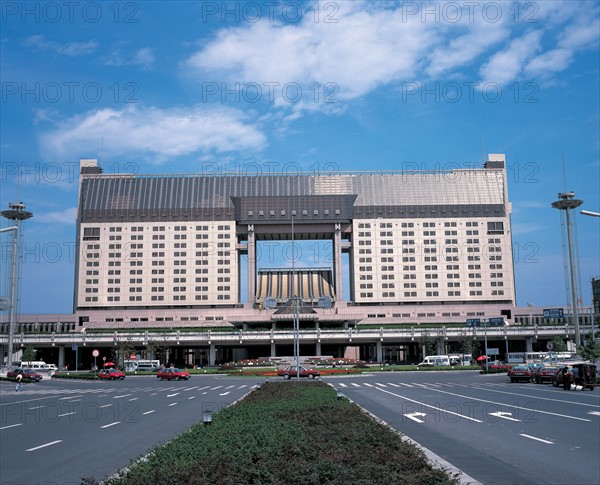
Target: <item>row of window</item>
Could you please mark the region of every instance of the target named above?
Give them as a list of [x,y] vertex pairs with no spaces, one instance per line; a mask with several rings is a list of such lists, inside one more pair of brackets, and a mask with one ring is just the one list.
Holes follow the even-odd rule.
[[[402,296],[405,298],[417,298],[417,291],[409,291],[399,292],[397,296],[395,292],[384,292],[380,293],[382,298],[393,298]],[[425,291],[425,297],[440,297],[440,291]],[[447,297],[461,297],[461,291],[447,291]],[[470,290],[467,296],[482,296],[482,290]],[[374,296],[373,292],[360,292],[360,298],[373,298]],[[504,290],[493,290],[491,293],[492,296],[504,296]],[[465,297],[467,292],[464,292]]]

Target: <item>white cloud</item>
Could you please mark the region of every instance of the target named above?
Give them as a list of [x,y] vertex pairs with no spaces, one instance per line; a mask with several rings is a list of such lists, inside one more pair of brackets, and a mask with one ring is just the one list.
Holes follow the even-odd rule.
[[524,63],[540,50],[542,32],[538,30],[529,33],[522,37],[513,40],[506,49],[493,55],[487,63],[481,68],[480,72],[482,76],[482,84],[495,83],[502,85],[514,80],[519,76],[523,69]]
[[124,110],[104,109],[93,111],[59,122],[40,136],[42,151],[51,156],[63,157],[70,155],[76,158],[83,153],[90,153],[90,147],[99,147],[103,138],[106,151],[112,155],[123,154],[145,154],[154,155],[157,159],[209,152],[223,152],[260,149],[266,144],[266,137],[258,128],[246,122],[246,116],[237,110],[222,107],[210,108],[199,106],[188,108],[159,109],[154,107],[142,108],[132,106]]
[[99,44],[96,41],[60,43],[53,41],[47,40],[45,36],[41,35],[35,35],[25,38],[24,45],[29,47],[33,47],[39,50],[50,51],[63,55],[72,57],[90,54],[95,51]]
[[46,213],[35,214],[35,222],[46,224],[69,224],[67,225],[75,224],[75,218],[76,208],[68,208],[61,211],[54,211]]
[[[276,107],[291,107],[294,112],[334,108],[339,111],[340,105],[329,105],[312,100],[316,84],[333,83],[338,89],[335,97],[341,102],[363,97],[383,85],[414,81],[435,82],[461,77],[469,80],[504,85],[512,81],[525,78],[534,80],[539,76],[550,76],[567,66],[574,56],[597,38],[598,9],[587,7],[584,2],[494,2],[501,10],[500,15],[491,19],[496,12],[487,5],[434,2],[337,2],[336,23],[317,22],[312,15],[306,15],[297,23],[291,24],[265,19],[254,23],[220,30],[183,64],[197,79],[219,82],[226,80],[228,90],[247,83],[278,83],[273,102]],[[288,103],[280,91],[288,83],[297,83],[302,86],[305,95],[299,103]]]
[[138,50],[131,56],[124,57],[120,50],[115,50],[108,55],[101,58],[102,65],[117,67],[132,65],[135,66],[140,66],[145,70],[151,69],[153,67],[155,60],[153,50],[147,47]]

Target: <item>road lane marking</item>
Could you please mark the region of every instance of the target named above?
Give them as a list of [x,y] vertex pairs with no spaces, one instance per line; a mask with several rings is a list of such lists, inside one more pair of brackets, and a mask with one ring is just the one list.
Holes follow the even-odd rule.
[[231,385],[225,388],[226,389],[230,389],[234,387],[235,387],[235,385]]
[[203,387],[198,389],[199,391],[202,390],[209,388],[211,386],[205,386]]
[[413,413],[405,414],[403,415],[406,416],[406,417],[418,423],[424,423],[425,421],[420,419],[415,416],[419,416],[422,417],[426,416],[426,413],[416,412]]
[[230,393],[230,391],[226,391],[228,392],[221,393],[218,395],[223,396],[224,396]]
[[140,399],[136,397],[134,398],[129,399],[129,402],[134,401]]
[[546,444],[555,444],[551,441],[550,441],[539,438],[529,435],[521,433],[519,435],[530,439],[545,443]]
[[568,400],[549,398],[543,397],[510,392],[484,388],[480,388],[473,385],[473,389],[485,390],[485,391],[518,396],[544,400],[565,403],[572,405],[578,405],[583,406],[600,408],[600,405],[581,403]]
[[600,412],[596,411],[589,411],[588,414],[593,415],[600,416]]
[[110,427],[121,423],[119,422],[112,422],[114,423],[110,423],[106,425],[100,427],[101,429]]
[[513,418],[511,413],[507,412],[496,412],[487,414],[498,417],[504,419],[516,422],[520,422],[520,420],[518,419]]
[[346,388],[348,386],[346,384],[340,383],[339,382],[340,387],[342,387]]
[[80,401],[82,400],[80,399],[77,399],[69,401],[69,403],[81,402]]
[[80,396],[70,396],[62,398],[58,398],[61,400],[75,399],[76,398],[83,397],[83,395],[78,395]]
[[384,387],[384,388],[387,387],[385,384],[381,383],[375,383],[377,386]]
[[37,406],[29,408],[27,409],[29,410],[33,410],[40,409],[45,407],[45,405],[39,405],[41,406]]
[[429,389],[432,391],[438,392],[455,396],[475,401],[485,402],[493,404],[504,407],[515,408],[521,410],[529,411],[544,414],[582,421],[591,422],[591,419],[581,418],[555,413],[526,407],[507,404],[473,397],[469,396],[462,395],[455,393],[438,389]]
[[211,390],[216,390],[221,388],[224,386],[219,385],[221,386],[217,386],[210,389]]
[[15,427],[22,426],[22,423],[16,423],[18,424],[9,425],[2,427],[0,427],[0,430],[2,430]]
[[380,391],[397,397],[418,404],[425,407],[434,409],[438,412],[442,412],[448,414],[452,414],[471,421],[482,423],[483,421],[463,415],[464,414],[456,413],[451,411],[440,409],[440,407],[433,406],[428,404],[411,399],[383,389],[379,388],[374,388]]
[[372,384],[368,383],[364,383],[365,386],[373,388],[374,386]]
[[197,388],[199,386],[194,386],[192,387],[191,387],[183,389],[185,391],[189,391]]
[[67,413],[59,414],[58,417],[62,417],[72,415],[77,413],[75,412],[71,412]]
[[188,400],[191,400],[195,398],[195,396],[190,396],[192,397],[188,397]]
[[100,408],[104,408],[113,406],[113,404],[108,404],[100,406]]
[[356,387],[360,387],[360,385],[356,383],[352,383],[351,382],[352,386]]
[[155,410],[151,410],[149,411],[141,413],[144,415],[147,415],[155,412]]
[[35,451],[39,449],[54,445],[55,444],[62,442],[64,440],[55,440],[57,441],[50,442],[36,447],[25,450],[27,452]]
[[133,394],[129,393],[131,394],[119,395],[115,396],[112,398],[117,399],[130,396]]
[[246,385],[242,385],[238,387],[238,389],[242,389],[248,386]]
[[400,384],[392,383],[387,383],[388,385],[398,388],[403,387],[399,385]]
[[167,397],[170,398],[168,397],[173,397],[179,395],[180,393],[179,392],[172,394],[168,394]]
[[149,394],[152,396],[156,395],[158,393],[154,392],[156,393]]
[[169,407],[174,406],[178,404],[177,402],[173,403],[172,403],[168,405]]
[[402,386],[412,388],[413,386],[413,385],[405,383],[401,383]]

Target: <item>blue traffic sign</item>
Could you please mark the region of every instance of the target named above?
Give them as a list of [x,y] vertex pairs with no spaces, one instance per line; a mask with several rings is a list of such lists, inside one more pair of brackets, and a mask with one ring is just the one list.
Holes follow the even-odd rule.
[[477,327],[481,326],[481,319],[477,318],[473,318],[475,319],[468,319],[467,318],[466,323],[468,327]]
[[543,317],[546,318],[564,318],[564,309],[562,308],[556,308],[552,309],[544,309],[543,312]]
[[505,325],[505,321],[503,317],[492,317],[494,318],[489,318],[489,325],[492,326],[501,326]]

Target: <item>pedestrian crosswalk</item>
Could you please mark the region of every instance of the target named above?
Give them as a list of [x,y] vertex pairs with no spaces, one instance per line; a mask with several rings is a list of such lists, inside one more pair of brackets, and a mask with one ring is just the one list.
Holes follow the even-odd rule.
[[[414,389],[423,388],[425,389],[430,388],[438,388],[447,387],[452,388],[461,387],[463,388],[472,386],[466,384],[452,383],[443,383],[439,382],[433,383],[425,383],[413,382],[409,383],[379,382],[371,383],[363,382],[359,383],[355,382],[340,382],[335,384],[336,387],[343,388],[378,388],[416,388]],[[481,383],[476,385],[496,385],[494,384]]]
[[95,388],[97,389],[83,388],[68,389],[62,388],[46,388],[30,386],[25,386],[22,391],[15,392],[14,386],[4,386],[0,388],[0,396],[10,394],[17,394],[20,396],[46,396],[50,397],[54,396],[63,399],[78,398],[84,395],[97,395],[100,397],[111,395],[117,393],[133,393],[137,392],[163,394],[174,391],[192,393],[198,391],[202,391],[206,392],[222,390],[249,390],[256,387],[256,385],[242,384],[244,385],[214,386],[194,386],[182,388],[180,386],[158,387],[151,386],[143,387],[129,387]]

